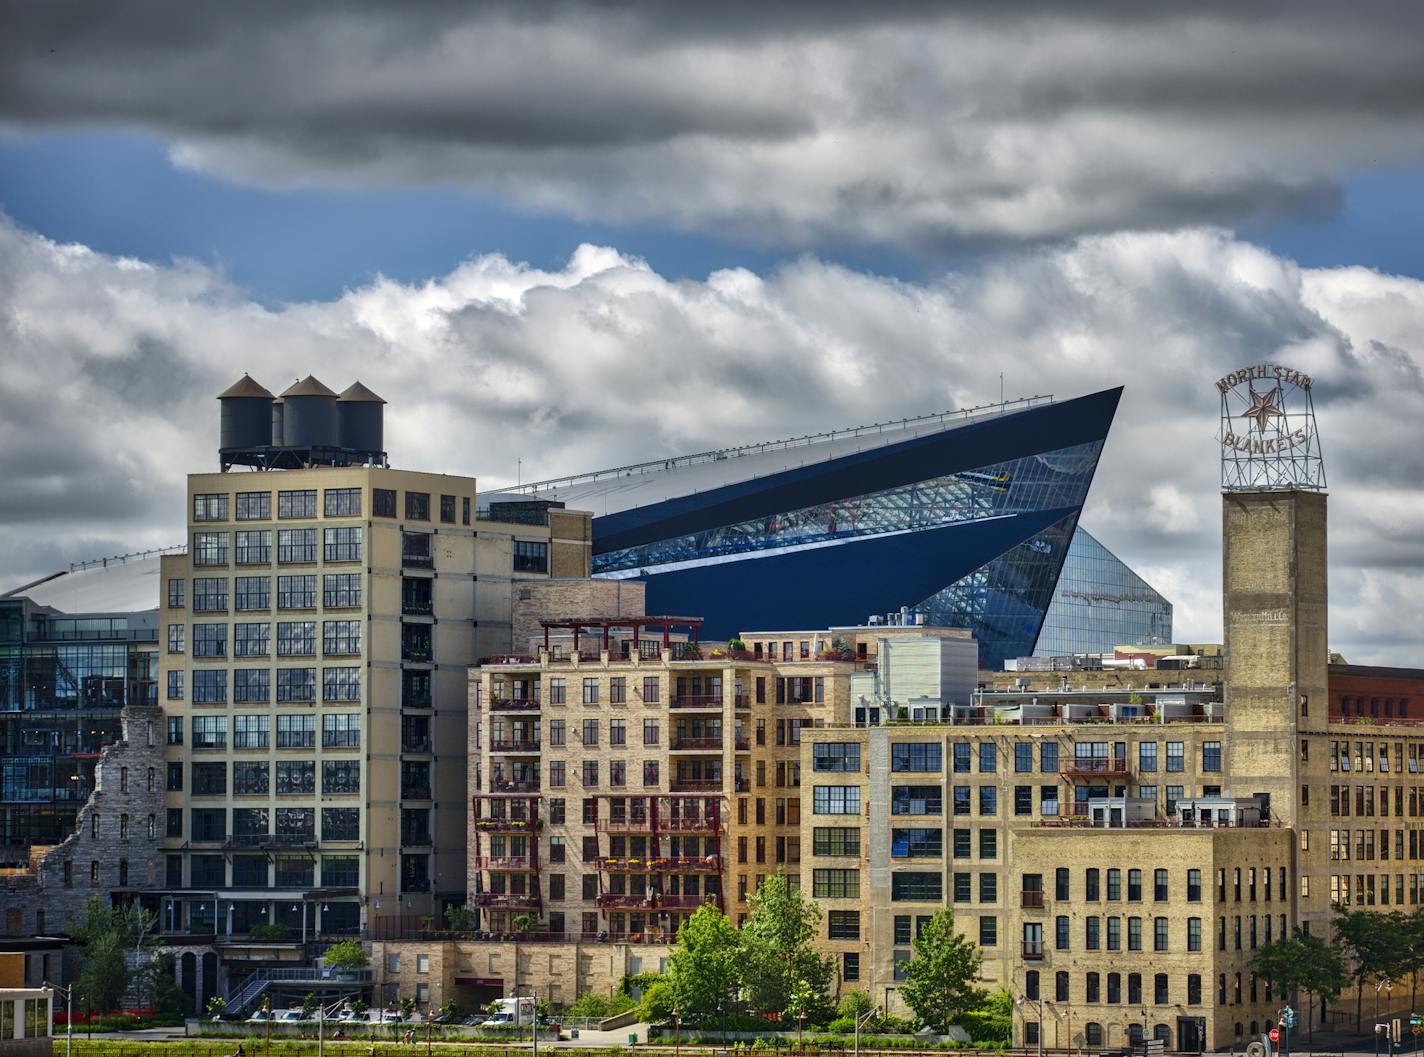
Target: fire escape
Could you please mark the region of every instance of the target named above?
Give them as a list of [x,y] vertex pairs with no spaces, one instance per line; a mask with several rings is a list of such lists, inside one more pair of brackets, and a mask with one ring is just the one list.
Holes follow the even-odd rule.
[[489,931],[511,933],[529,930],[515,927],[516,919],[529,914],[538,919],[542,908],[539,848],[540,816],[538,704],[538,688],[520,684],[515,696],[491,700],[490,714],[511,713],[513,718],[491,718],[489,792],[473,796],[474,840],[471,852],[480,875],[480,890],[474,893],[471,901],[486,912]]
[[658,938],[671,938],[685,918],[706,902],[724,910],[720,797],[677,793],[638,797],[605,796],[610,810],[597,819],[597,832],[608,837],[608,851],[598,856],[599,893],[596,899],[613,935],[642,935],[648,931]]

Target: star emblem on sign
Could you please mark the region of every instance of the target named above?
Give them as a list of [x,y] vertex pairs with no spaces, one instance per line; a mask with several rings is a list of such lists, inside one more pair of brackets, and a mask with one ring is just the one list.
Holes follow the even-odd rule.
[[1264,393],[1257,393],[1253,387],[1250,391],[1251,406],[1238,417],[1254,419],[1259,432],[1265,432],[1270,419],[1274,417],[1283,417],[1283,412],[1277,404],[1279,389],[1275,388]]

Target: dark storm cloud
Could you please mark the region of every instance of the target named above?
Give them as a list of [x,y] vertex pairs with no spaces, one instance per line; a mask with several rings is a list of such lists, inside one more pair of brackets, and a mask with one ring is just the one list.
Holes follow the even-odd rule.
[[1277,212],[1338,209],[1340,179],[1360,167],[1419,159],[1424,150],[1424,6],[1405,4],[1296,3],[1160,5],[1107,3],[693,4],[644,3],[220,4],[59,2],[10,5],[0,37],[0,119],[25,128],[104,124],[144,128],[169,138],[179,162],[234,179],[274,185],[440,184],[499,194],[521,205],[614,222],[655,220],[773,245],[812,246],[848,239],[935,250],[949,243],[1055,238],[1093,232],[1236,221]]

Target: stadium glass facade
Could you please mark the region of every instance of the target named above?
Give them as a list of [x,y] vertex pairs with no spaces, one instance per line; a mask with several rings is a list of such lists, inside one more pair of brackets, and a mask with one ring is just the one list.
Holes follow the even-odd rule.
[[30,846],[58,844],[73,832],[78,814],[93,790],[95,769],[101,749],[121,739],[121,711],[130,701],[155,702],[156,631],[152,619],[137,614],[76,616],[38,609],[22,598],[0,599],[0,863],[23,866],[28,863]]
[[[928,624],[971,628],[980,643],[982,665],[998,668],[1006,658],[1032,654],[1075,540],[1077,525],[1121,391],[1111,390],[1063,402],[993,409],[952,419],[942,416],[647,464],[523,487],[519,496],[608,512],[594,518],[593,575],[646,581],[648,612],[701,614],[709,637],[739,632],[862,623],[870,616],[910,607]],[[1092,584],[1060,600],[1059,611],[1069,624],[1082,616]],[[1088,577],[1107,568],[1087,555],[1081,571]],[[1107,593],[1121,574],[1113,569],[1102,586]],[[1120,613],[1100,621],[1121,628]]]
[[1117,646],[1154,640],[1171,642],[1173,605],[1080,526],[1074,534],[1034,651],[1037,656],[1066,656],[1076,653],[1109,653]]

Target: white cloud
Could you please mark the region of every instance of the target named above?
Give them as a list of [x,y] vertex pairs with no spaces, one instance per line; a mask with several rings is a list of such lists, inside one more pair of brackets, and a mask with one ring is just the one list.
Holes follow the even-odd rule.
[[215,467],[218,393],[244,369],[276,391],[309,370],[336,387],[358,377],[388,399],[388,446],[397,465],[479,475],[485,486],[512,481],[520,459],[525,480],[658,456],[993,401],[1003,370],[1009,395],[1051,392],[1062,398],[1122,383],[1127,389],[1084,519],[1091,531],[1176,601],[1178,635],[1197,640],[1220,636],[1216,376],[1238,365],[1284,359],[1314,375],[1331,488],[1335,645],[1353,660],[1413,661],[1408,634],[1423,618],[1424,446],[1420,442],[1424,283],[1356,269],[1311,272],[1218,230],[1099,237],[1021,253],[981,270],[914,285],[804,258],[760,277],[740,268],[677,282],[610,248],[580,247],[563,270],[541,271],[492,255],[419,285],[378,279],[333,301],[263,308],[215,273],[194,265],[132,262],[48,241],[0,219],[0,497],[3,582],[18,582],[71,560],[180,539],[182,474]]

